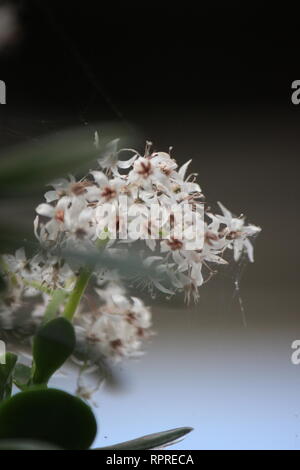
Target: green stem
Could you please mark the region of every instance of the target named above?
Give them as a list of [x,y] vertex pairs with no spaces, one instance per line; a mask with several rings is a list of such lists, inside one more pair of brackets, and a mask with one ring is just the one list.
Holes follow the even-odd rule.
[[25,279],[22,280],[25,285],[30,286],[41,292],[45,293],[46,294],[51,295],[53,294],[53,290],[44,286],[38,282],[34,281],[29,281]]
[[49,302],[45,311],[43,319],[43,323],[45,323],[55,318],[57,314],[59,307],[63,302],[68,294],[68,293],[63,290],[55,290],[53,293],[52,297]]
[[[81,269],[74,288],[69,297],[64,309],[63,316],[69,320],[72,321],[75,314],[78,306],[90,279],[93,272],[94,266],[89,266]],[[99,251],[103,251],[109,239],[108,236],[103,238],[99,238],[96,243],[96,246]]]
[[78,277],[74,288],[70,295],[65,307],[63,314],[64,317],[71,321],[76,312],[78,306],[89,281],[91,276],[92,272],[91,270],[86,268],[82,268]]

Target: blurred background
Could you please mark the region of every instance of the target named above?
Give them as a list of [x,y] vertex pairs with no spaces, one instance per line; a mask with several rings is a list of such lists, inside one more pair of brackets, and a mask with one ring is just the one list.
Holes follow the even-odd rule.
[[[43,135],[71,126],[93,127],[100,122],[122,123],[130,132],[133,127],[140,135],[130,144],[142,151],[145,139],[151,140],[157,150],[166,150],[173,145],[173,155],[181,163],[193,157],[192,170],[198,172],[200,183],[209,204],[220,201],[236,214],[245,213],[250,221],[264,228],[255,244],[255,263],[246,267],[240,280],[239,296],[234,283],[240,273],[225,269],[202,289],[199,304],[187,308],[180,297],[168,302],[160,298],[155,301],[154,326],[157,333],[142,361],[122,364],[123,389],[113,393],[104,389],[97,395],[100,432],[97,444],[110,444],[148,433],[179,426],[194,426],[194,432],[174,447],[180,449],[300,449],[300,367],[291,364],[291,342],[300,337],[299,298],[299,207],[300,106],[291,103],[291,82],[300,78],[299,61],[299,14],[277,7],[237,6],[196,8],[187,2],[179,6],[149,2],[142,6],[134,2],[110,6],[87,0],[83,3],[30,0],[0,3],[0,79],[6,82],[8,104],[0,106],[0,145],[2,149],[17,143],[36,141]],[[40,192],[20,196],[12,194],[1,204],[0,215],[2,220],[22,225],[23,232],[31,233],[34,210],[44,191],[42,187]],[[241,301],[246,319],[244,327]]]

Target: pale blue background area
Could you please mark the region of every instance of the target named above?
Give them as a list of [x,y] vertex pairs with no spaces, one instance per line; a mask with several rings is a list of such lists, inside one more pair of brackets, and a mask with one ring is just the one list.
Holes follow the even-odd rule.
[[124,382],[123,390],[113,391],[104,388],[93,398],[100,404],[95,410],[99,420],[100,432],[94,445],[104,446],[130,439],[146,434],[181,426],[192,426],[195,430],[184,440],[171,448],[176,449],[300,449],[300,367],[291,363],[291,342],[300,337],[300,325],[290,321],[289,327],[281,328],[279,320],[274,316],[273,324],[264,324],[258,310],[275,309],[284,311],[285,304],[290,310],[296,309],[297,291],[281,293],[282,304],[278,302],[273,290],[259,289],[246,291],[244,297],[246,308],[248,327],[243,327],[237,309],[231,317],[223,305],[223,319],[218,315],[212,295],[213,285],[202,302],[208,307],[203,311],[203,304],[188,309],[181,306],[161,309],[156,308],[154,324],[158,333],[153,339],[145,356],[138,361],[129,361],[117,367]]
[[[193,344],[186,345],[181,352],[181,358],[174,362],[170,343],[165,351],[154,349],[138,364],[131,364],[125,367],[131,381],[131,387],[121,395],[103,394],[100,400],[99,414],[101,418],[102,435],[107,435],[106,443],[113,443],[142,434],[184,425],[194,426],[195,430],[185,440],[173,447],[179,449],[300,449],[300,367],[290,365],[290,335],[279,335],[280,341],[275,345],[276,337],[266,338],[249,334],[246,347],[242,349],[241,341],[238,345],[228,334],[223,341],[215,342],[213,337],[205,341],[207,347],[205,357],[201,356]],[[252,347],[248,344],[253,340]],[[177,343],[178,348],[183,346]]]
[[[108,445],[144,434],[179,426],[191,426],[196,429],[184,440],[173,448],[181,449],[300,449],[300,367],[292,364],[290,358],[292,352],[291,345],[293,340],[300,337],[299,325],[290,325],[289,329],[279,329],[276,324],[260,326],[259,330],[255,328],[256,319],[246,328],[241,326],[218,329],[217,322],[211,327],[201,325],[201,312],[197,307],[192,311],[166,310],[156,315],[155,320],[160,331],[153,341],[147,355],[139,361],[121,366],[128,381],[127,388],[121,394],[99,393],[100,406],[98,411],[104,440]],[[258,290],[256,294],[257,303],[262,307],[262,298],[268,298],[262,290],[260,298]],[[248,323],[251,323],[251,309],[248,313]],[[292,293],[289,304],[292,309]]]

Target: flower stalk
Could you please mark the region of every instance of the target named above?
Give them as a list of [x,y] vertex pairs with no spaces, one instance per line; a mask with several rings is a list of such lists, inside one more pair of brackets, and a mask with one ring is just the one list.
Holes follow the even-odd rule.
[[63,316],[71,322],[75,314],[78,306],[90,279],[92,273],[91,269],[87,268],[82,268],[77,279],[75,286],[69,297],[64,309]]
[[45,311],[43,319],[43,323],[50,321],[56,317],[58,309],[65,299],[68,294],[63,290],[55,290],[53,293],[52,297],[49,302]]
[[[80,269],[80,272],[73,290],[70,295],[65,307],[63,314],[64,317],[71,321],[72,321],[82,297],[88,284],[94,270],[94,266],[85,267]],[[96,246],[99,251],[102,251],[105,247],[109,239],[108,236],[104,238],[99,238],[96,243]]]

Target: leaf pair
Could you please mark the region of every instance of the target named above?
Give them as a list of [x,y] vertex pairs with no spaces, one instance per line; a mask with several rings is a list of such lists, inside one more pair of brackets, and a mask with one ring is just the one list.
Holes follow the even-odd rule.
[[[33,356],[34,360],[33,369],[21,364],[16,364],[17,356],[11,353],[6,353],[6,364],[0,366],[0,397],[3,401],[0,405],[0,449],[88,449],[94,440],[97,432],[97,425],[92,409],[80,399],[60,390],[46,388],[48,382],[53,373],[63,365],[75,348],[75,335],[73,325],[65,318],[59,317],[43,325],[38,331],[34,339],[33,350]],[[171,444],[189,433],[193,429],[188,427],[174,429],[154,434],[147,435],[130,441],[94,450],[146,450],[163,447]],[[13,381],[23,391],[10,398]]]
[[[23,143],[1,151],[0,168],[0,192],[6,194],[28,194],[28,190],[35,189],[40,189],[42,185],[50,182],[54,179],[78,170],[79,172],[84,173],[89,170],[91,162],[97,158],[106,150],[109,143],[118,136],[122,138],[122,143],[127,142],[126,134],[128,133],[123,126],[118,125],[115,123],[95,123],[93,126],[77,127],[47,135],[34,140],[27,143]],[[93,138],[96,128],[100,129],[100,139],[97,148],[93,143]]]
[[[75,335],[73,325],[65,318],[59,317],[44,324],[38,331],[34,339],[33,348],[33,369],[21,364],[16,365],[17,357],[9,352],[6,356],[6,365],[0,367],[0,391],[4,400],[0,406],[0,447],[13,448],[29,448],[37,443],[37,448],[53,446],[64,449],[88,449],[96,436],[97,428],[96,420],[90,407],[80,399],[60,390],[47,388],[47,383],[55,371],[60,368],[73,352],[75,345]],[[10,398],[12,381],[23,391]]]

